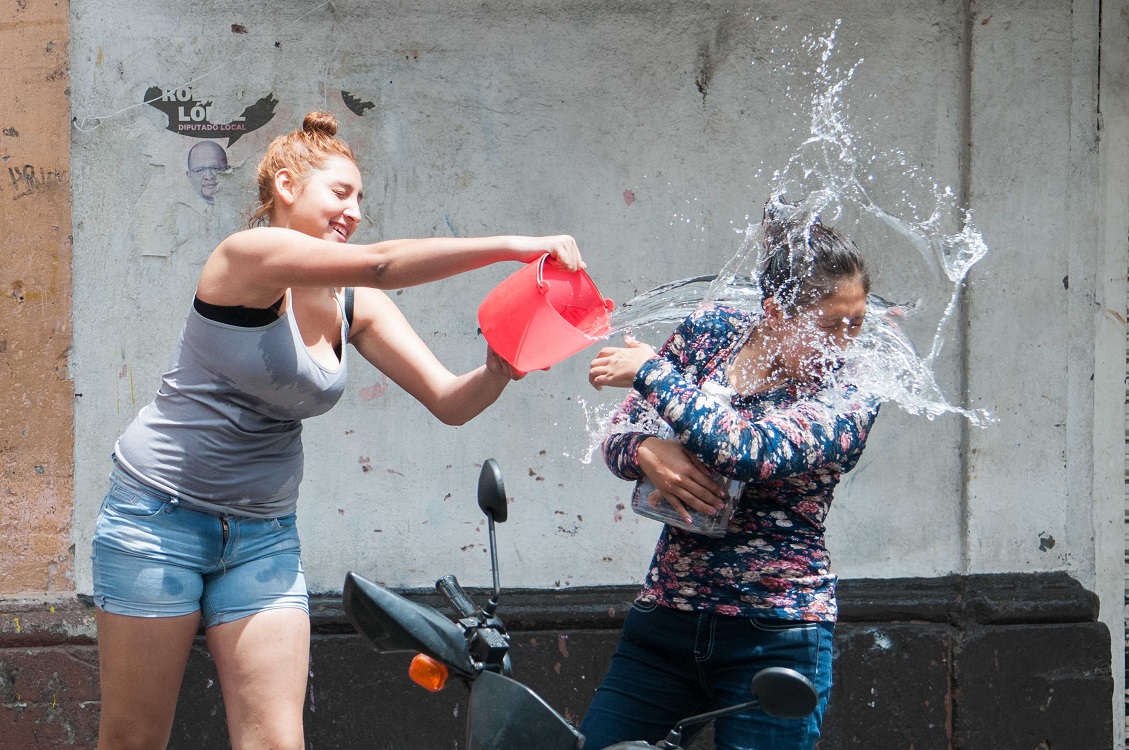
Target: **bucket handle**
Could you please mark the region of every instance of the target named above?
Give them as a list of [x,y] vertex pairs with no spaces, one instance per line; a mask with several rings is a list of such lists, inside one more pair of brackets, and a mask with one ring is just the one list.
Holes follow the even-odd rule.
[[550,256],[547,252],[539,258],[536,273],[536,280],[538,289],[541,294],[547,294],[549,287],[548,283],[544,281],[543,274],[543,269],[546,262]]
[[[550,285],[543,279],[543,269],[545,264],[550,257],[550,254],[546,253],[539,258],[536,273],[536,281],[538,289],[541,294],[547,294]],[[604,298],[602,302],[607,312],[611,312],[615,308],[615,304],[613,300],[609,298]]]

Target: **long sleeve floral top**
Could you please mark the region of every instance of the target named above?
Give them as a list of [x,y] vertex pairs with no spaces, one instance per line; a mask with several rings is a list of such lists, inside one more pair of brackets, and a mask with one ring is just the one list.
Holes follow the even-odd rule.
[[678,440],[705,463],[729,477],[748,481],[725,536],[715,539],[665,525],[638,600],[683,610],[711,610],[721,614],[780,619],[835,622],[837,614],[835,583],[824,541],[824,523],[839,477],[856,465],[879,408],[846,386],[785,384],[744,398],[729,386],[726,367],[756,320],[752,314],[723,307],[705,307],[684,320],[656,357],[639,368],[633,390],[613,419],[613,432],[603,441],[604,458],[615,475],[631,481],[645,477],[636,459],[639,445],[655,432],[655,421],[661,416],[673,429]]

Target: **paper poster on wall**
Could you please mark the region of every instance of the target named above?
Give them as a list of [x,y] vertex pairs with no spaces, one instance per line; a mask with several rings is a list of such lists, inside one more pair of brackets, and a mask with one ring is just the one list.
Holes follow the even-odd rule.
[[185,174],[196,195],[208,205],[213,205],[220,186],[219,177],[231,173],[226,151],[221,144],[209,140],[197,143],[188,150]]
[[248,158],[261,151],[269,131],[260,130],[275,117],[279,102],[272,93],[263,96],[229,120],[221,112],[235,112],[238,106],[216,106],[213,99],[199,96],[191,86],[172,87],[150,86],[145,92],[144,101],[167,116],[162,129],[147,137],[141,149],[150,167],[147,181],[137,203],[138,211],[128,230],[130,242],[139,256],[170,258],[176,253],[178,265],[199,265],[218,241],[242,224],[240,210],[245,198],[229,175]]
[[218,123],[211,120],[213,102],[198,100],[190,87],[168,88],[152,86],[145,91],[145,102],[164,113],[168,118],[167,130],[184,136],[207,139],[226,139],[229,147],[246,134],[262,127],[274,117],[278,101],[273,94],[268,94],[244,109],[242,113],[228,122]]
[[151,141],[143,152],[148,159],[151,175],[138,201],[138,210],[130,228],[131,241],[140,256],[169,257],[175,252],[191,249],[190,255],[203,257],[225,233],[234,229],[238,222],[237,196],[231,194],[227,177],[233,171],[228,154],[220,141],[188,139],[167,135]]

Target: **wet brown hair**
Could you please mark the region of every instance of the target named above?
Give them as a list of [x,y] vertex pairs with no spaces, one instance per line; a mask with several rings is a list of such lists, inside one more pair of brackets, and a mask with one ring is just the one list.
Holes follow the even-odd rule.
[[249,227],[268,225],[270,213],[274,206],[274,179],[279,169],[288,168],[299,182],[309,171],[321,168],[330,157],[344,156],[355,163],[356,159],[350,146],[343,140],[336,137],[339,124],[334,115],[321,111],[312,111],[305,116],[302,127],[288,134],[276,137],[270,144],[257,169],[258,198],[256,207],[248,219]]
[[834,293],[842,282],[856,281],[863,286],[864,294],[870,294],[870,276],[860,251],[849,237],[833,228],[822,224],[817,216],[804,216],[790,204],[774,199],[766,203],[762,228],[766,254],[760,271],[759,282],[763,299],[772,299],[786,312],[816,303]]

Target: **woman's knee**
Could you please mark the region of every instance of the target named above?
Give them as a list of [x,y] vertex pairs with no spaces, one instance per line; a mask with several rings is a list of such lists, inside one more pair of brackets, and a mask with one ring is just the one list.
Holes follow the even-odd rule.
[[300,721],[297,727],[289,726],[261,726],[248,729],[244,732],[232,732],[232,750],[305,750],[304,736]]
[[116,718],[104,712],[100,719],[98,735],[98,750],[163,750],[167,747],[171,734],[171,722],[166,726],[152,721],[152,717],[137,716]]

